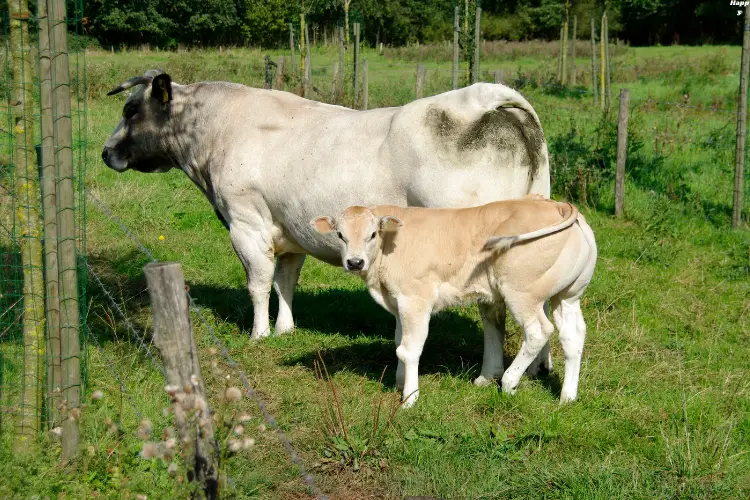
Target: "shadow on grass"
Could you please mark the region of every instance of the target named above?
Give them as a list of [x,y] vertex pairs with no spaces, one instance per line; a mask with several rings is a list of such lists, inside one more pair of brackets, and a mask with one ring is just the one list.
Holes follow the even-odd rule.
[[[320,350],[329,372],[347,371],[378,380],[384,367],[388,367],[384,381],[386,387],[395,387],[395,373],[397,361],[394,341],[395,319],[374,302],[365,290],[298,287],[293,298],[296,328],[330,335],[337,334],[353,339],[348,345]],[[479,320],[471,317],[466,309],[444,310],[431,318],[430,331],[420,362],[420,374],[440,374],[456,376],[470,381],[479,374],[483,353],[483,334]],[[145,262],[136,251],[113,261],[100,257],[91,257],[89,261],[106,288],[119,300],[124,301],[132,324],[141,331],[146,331],[144,320],[150,315],[148,290],[141,269]],[[249,335],[253,320],[252,306],[246,289],[212,285],[189,285],[192,295],[199,307],[209,309],[217,319],[234,324],[245,334]],[[97,335],[100,341],[110,341],[115,336],[132,340],[118,317],[114,322],[109,315],[93,314],[89,316],[91,333]],[[319,350],[314,347],[309,350],[286,359],[283,364],[287,366],[302,365],[312,370]],[[89,296],[95,304],[109,305],[109,301],[93,277],[88,276]],[[541,375],[539,381],[557,397],[560,393],[560,382],[557,373]],[[278,310],[278,301],[272,298],[270,314],[273,322]],[[504,363],[507,368],[514,358],[505,354]],[[368,339],[364,343],[356,339]]]

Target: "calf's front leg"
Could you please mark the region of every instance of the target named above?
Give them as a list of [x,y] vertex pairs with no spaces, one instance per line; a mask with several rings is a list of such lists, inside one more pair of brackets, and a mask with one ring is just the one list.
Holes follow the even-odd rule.
[[418,378],[418,363],[428,334],[431,309],[430,305],[422,299],[402,296],[398,300],[398,311],[402,334],[400,344],[396,350],[396,354],[400,362],[404,364],[403,401],[403,408],[412,407],[419,397]]

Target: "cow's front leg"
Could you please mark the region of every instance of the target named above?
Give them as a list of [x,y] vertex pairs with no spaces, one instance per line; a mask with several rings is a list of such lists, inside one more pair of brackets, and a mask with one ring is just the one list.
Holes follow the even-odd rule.
[[279,303],[278,314],[275,325],[275,333],[282,334],[290,331],[295,327],[292,311],[292,306],[293,296],[299,277],[305,258],[305,254],[284,254],[277,257],[276,268],[274,279],[274,288],[278,297]]
[[254,316],[251,339],[259,339],[270,335],[269,312],[269,300],[274,272],[274,257],[271,245],[271,236],[264,231],[260,230],[239,230],[235,231],[231,227],[230,232],[233,246],[244,266],[247,278],[248,289],[253,306]]
[[479,303],[478,305],[483,324],[484,336],[484,345],[483,362],[480,374],[474,381],[474,385],[481,386],[489,384],[494,379],[498,379],[503,376],[504,368],[504,362],[503,358],[504,350],[504,341],[506,317],[506,309],[504,301],[500,300],[493,304]]
[[403,407],[408,408],[414,405],[419,396],[418,379],[418,364],[428,333],[431,308],[424,300],[417,298],[400,297],[398,301],[398,310],[402,332],[401,342],[396,351],[397,357],[404,365]]

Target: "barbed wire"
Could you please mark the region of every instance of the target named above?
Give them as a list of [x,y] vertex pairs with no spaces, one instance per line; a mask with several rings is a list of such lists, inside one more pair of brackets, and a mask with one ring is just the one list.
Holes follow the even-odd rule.
[[[318,487],[313,476],[308,473],[298,454],[290,441],[280,428],[276,419],[270,412],[267,404],[256,391],[250,383],[244,371],[232,357],[226,346],[220,339],[211,325],[205,317],[202,311],[188,291],[186,293],[190,306],[204,325],[228,365],[236,370],[248,396],[255,401],[263,415],[266,422],[272,427],[276,436],[289,456],[293,464],[297,466],[303,480],[318,499],[329,500]],[[90,191],[85,188],[86,193],[110,220],[115,223],[152,262],[159,262],[154,255],[120,219],[102,202],[92,195]]]
[[123,308],[115,299],[112,293],[106,287],[99,276],[91,265],[88,261],[86,265],[89,273],[107,298],[124,323],[126,327],[136,339],[139,347],[145,351],[153,366],[159,370],[166,379],[166,372],[163,364],[158,361],[152,351],[153,345],[153,341],[147,343],[145,339],[145,331],[142,336],[129,320]]

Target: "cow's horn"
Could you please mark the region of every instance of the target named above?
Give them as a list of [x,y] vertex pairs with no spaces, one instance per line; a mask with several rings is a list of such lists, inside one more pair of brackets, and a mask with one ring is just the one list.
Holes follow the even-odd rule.
[[153,77],[142,76],[138,76],[130,79],[120,84],[119,86],[107,93],[108,97],[114,95],[137,85],[148,84],[152,81]]

